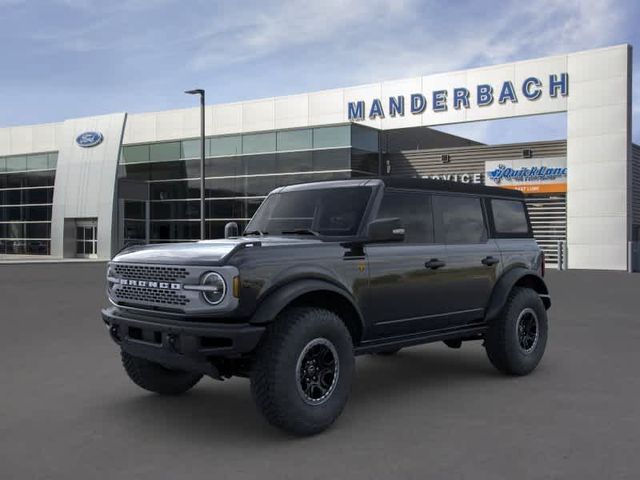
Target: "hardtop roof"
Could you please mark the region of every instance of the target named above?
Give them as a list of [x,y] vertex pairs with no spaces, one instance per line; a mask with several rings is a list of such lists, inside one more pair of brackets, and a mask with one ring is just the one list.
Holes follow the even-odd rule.
[[390,188],[445,192],[471,194],[498,197],[504,197],[518,199],[524,199],[523,193],[517,190],[473,184],[442,180],[412,177],[388,176],[382,176],[380,177],[356,178],[340,180],[333,180],[304,183],[281,187],[274,190],[274,193],[292,191],[298,191],[307,189],[330,188],[365,186],[373,186],[381,183]]
[[392,188],[421,190],[438,191],[457,193],[475,194],[488,196],[507,197],[520,199],[524,198],[523,192],[516,190],[497,187],[493,187],[477,184],[424,178],[410,177],[378,177],[387,187]]

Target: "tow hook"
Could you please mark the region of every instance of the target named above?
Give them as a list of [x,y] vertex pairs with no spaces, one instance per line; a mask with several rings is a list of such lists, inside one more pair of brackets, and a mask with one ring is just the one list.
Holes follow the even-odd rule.
[[177,335],[173,334],[168,334],[167,337],[168,348],[174,352],[178,353],[177,346]]
[[109,333],[112,338],[116,343],[120,343],[122,340],[119,333],[119,329],[117,325],[111,325],[109,328]]

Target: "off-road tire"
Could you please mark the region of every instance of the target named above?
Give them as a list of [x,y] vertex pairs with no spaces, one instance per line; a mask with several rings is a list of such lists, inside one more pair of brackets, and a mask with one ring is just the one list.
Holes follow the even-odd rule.
[[202,374],[169,369],[159,364],[141,358],[135,357],[121,350],[122,364],[129,377],[135,384],[144,389],[156,393],[166,395],[176,395],[181,394],[187,391],[197,384],[202,377]]
[[[544,353],[547,341],[548,331],[548,322],[545,308],[538,294],[533,289],[516,287],[510,293],[506,303],[499,316],[491,321],[485,340],[485,348],[490,361],[498,370],[506,374],[520,376],[529,374],[536,368]],[[519,317],[528,311],[529,316],[533,312],[537,318],[537,339],[530,351],[526,352],[521,345],[517,330]]]
[[[293,307],[285,310],[269,325],[258,348],[251,374],[251,391],[258,409],[271,425],[295,435],[309,435],[316,434],[328,428],[342,412],[351,389],[354,366],[354,356],[352,340],[349,332],[342,320],[336,314],[324,309],[312,307]],[[305,349],[314,342],[329,341],[338,359],[336,381],[320,404],[309,404],[301,390],[298,374],[302,360],[306,359]]]

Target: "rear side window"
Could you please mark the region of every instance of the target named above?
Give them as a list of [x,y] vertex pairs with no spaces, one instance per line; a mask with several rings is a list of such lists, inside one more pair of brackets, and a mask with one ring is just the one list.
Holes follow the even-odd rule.
[[496,233],[506,235],[512,234],[519,235],[528,234],[529,230],[524,203],[516,200],[491,199],[491,208],[493,216],[493,220]]
[[439,234],[447,244],[474,244],[486,242],[488,237],[480,198],[457,196],[434,195],[433,199],[434,211],[441,221],[439,223],[441,230]]
[[433,220],[430,195],[418,192],[405,192],[386,190],[376,218],[399,218],[405,230],[405,243],[433,243],[434,239]]

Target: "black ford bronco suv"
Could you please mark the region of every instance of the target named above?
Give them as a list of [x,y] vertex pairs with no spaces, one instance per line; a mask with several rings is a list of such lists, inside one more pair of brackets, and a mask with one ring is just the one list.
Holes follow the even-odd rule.
[[433,180],[390,177],[320,182],[278,188],[268,195],[241,236],[230,232],[229,238],[189,243],[130,247],[118,254],[108,266],[108,295],[112,305],[101,313],[113,340],[120,346],[123,365],[131,380],[144,389],[163,394],[180,394],[192,388],[205,375],[218,379],[234,376],[249,377],[255,403],[271,424],[299,435],[318,433],[333,423],[346,404],[354,372],[354,355],[369,353],[391,355],[404,347],[438,341],[457,349],[464,341],[482,340],[491,364],[508,375],[528,375],[541,360],[547,340],[547,316],[550,300],[544,280],[544,256],[535,242],[522,194],[516,191]]

